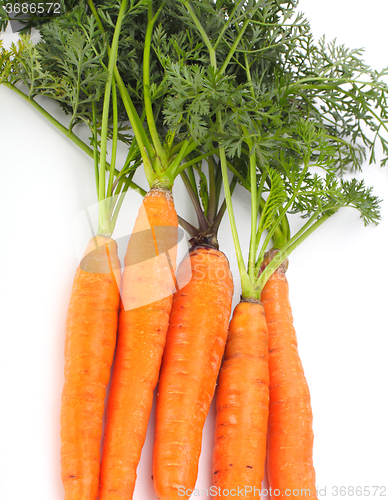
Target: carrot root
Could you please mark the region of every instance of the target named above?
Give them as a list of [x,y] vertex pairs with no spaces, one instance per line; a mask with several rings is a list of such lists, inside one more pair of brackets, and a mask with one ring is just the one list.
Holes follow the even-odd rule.
[[66,500],[95,500],[98,495],[100,460],[100,446],[105,397],[115,347],[118,318],[119,297],[120,264],[117,254],[117,245],[112,239],[98,236],[91,240],[75,276],[66,323],[65,360],[65,380],[62,397],[61,418],[61,468]]
[[160,500],[176,500],[190,497],[183,492],[195,489],[198,470],[198,463],[201,450],[203,428],[215,390],[216,381],[225,347],[233,293],[233,282],[228,261],[223,253],[213,248],[199,246],[190,251],[189,262],[183,261],[178,270],[178,282],[189,282],[183,288],[175,293],[159,383],[156,411],[156,422],[153,464],[154,488]]
[[312,414],[309,390],[297,348],[297,342],[289,299],[288,283],[285,274],[286,266],[281,266],[269,279],[262,293],[262,300],[266,315],[269,333],[270,404],[268,439],[268,461],[267,465],[269,485],[273,490],[278,489],[283,496],[291,499],[302,498],[317,499],[316,492],[315,471],[313,465],[313,441]]
[[215,438],[215,446],[213,456],[213,485],[216,489],[218,498],[231,498],[223,495],[223,491],[242,493],[237,498],[257,499],[264,475],[269,398],[268,343],[268,331],[263,307],[260,302],[253,299],[242,301],[236,306],[230,326],[224,361],[220,372],[216,403],[217,408]]
[[[117,347],[107,411],[107,418],[100,478],[100,500],[132,500],[136,479],[136,471],[145,439],[153,398],[153,392],[157,384],[170,316],[174,286],[174,272],[176,256],[177,232],[177,218],[171,193],[162,189],[152,189],[146,196],[140,209],[130,241],[125,259],[125,267],[122,279],[122,304],[120,312]],[[159,239],[158,228],[175,228],[175,231],[166,231]]]

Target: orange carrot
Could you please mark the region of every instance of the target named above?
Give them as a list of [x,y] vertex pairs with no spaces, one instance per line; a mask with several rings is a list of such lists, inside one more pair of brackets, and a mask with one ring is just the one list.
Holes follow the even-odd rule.
[[236,306],[230,326],[224,361],[220,372],[216,402],[216,417],[215,446],[213,456],[213,487],[217,492],[216,497],[228,499],[232,497],[257,500],[264,475],[266,448],[269,396],[268,347],[268,334],[263,305],[256,299],[245,299]]
[[156,422],[153,466],[154,488],[160,500],[176,500],[190,497],[183,492],[195,488],[198,471],[198,463],[201,450],[203,428],[215,390],[216,381],[225,347],[233,293],[233,282],[228,261],[224,254],[215,248],[203,246],[195,246],[190,253],[190,265],[184,260],[178,269],[178,282],[186,282],[190,279],[187,285],[175,293],[159,383],[156,411]]
[[[153,398],[153,392],[157,383],[166,338],[174,288],[174,277],[170,266],[175,267],[178,222],[171,193],[167,190],[154,188],[146,196],[135,223],[125,259],[125,268],[122,279],[122,305],[119,317],[118,341],[107,411],[107,420],[100,479],[100,500],[132,499],[136,478],[136,471],[145,439]],[[164,252],[170,249],[168,258]]]
[[111,364],[113,360],[118,319],[120,264],[117,254],[117,246],[115,241],[109,238],[98,236],[91,240],[75,276],[66,323],[65,364],[65,381],[62,397],[61,420],[61,456],[62,476],[66,500],[95,500],[98,495],[100,460],[100,445],[106,388],[109,381]]
[[[262,292],[262,300],[265,310],[269,333],[270,406],[268,440],[268,472],[269,486],[274,490],[280,490],[280,495],[291,499],[302,498],[316,499],[315,471],[313,465],[313,443],[312,414],[309,391],[297,347],[297,342],[289,299],[288,283],[285,274],[286,266],[284,262],[269,279]],[[267,263],[273,253],[267,254]]]

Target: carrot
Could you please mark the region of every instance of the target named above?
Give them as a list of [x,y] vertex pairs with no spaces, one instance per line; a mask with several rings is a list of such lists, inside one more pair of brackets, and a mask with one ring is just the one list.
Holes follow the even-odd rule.
[[233,282],[228,260],[220,250],[206,246],[196,246],[190,252],[190,264],[184,260],[178,269],[178,282],[186,282],[192,275],[188,284],[175,293],[160,377],[157,397],[155,439],[153,461],[154,488],[160,500],[172,500],[189,497],[183,493],[195,487],[198,471],[198,463],[201,450],[203,428],[215,390],[216,381],[225,347],[233,293]]
[[[167,190],[155,188],[148,192],[140,209],[130,241],[125,259],[125,267],[122,279],[122,302],[119,319],[118,341],[107,411],[107,419],[100,479],[100,500],[132,499],[136,478],[136,471],[145,439],[153,398],[153,392],[157,383],[166,337],[171,308],[174,285],[170,264],[174,267],[176,258],[177,218],[171,193]],[[166,255],[159,255],[158,245],[170,249],[170,262]],[[164,226],[166,230],[164,241],[157,237]],[[138,235],[145,235],[139,247]],[[152,259],[151,254],[158,256]]]
[[65,360],[65,381],[62,397],[61,420],[61,454],[62,476],[66,500],[95,500],[98,495],[98,482],[100,463],[100,445],[106,388],[109,381],[111,364],[113,360],[118,319],[120,266],[116,242],[110,238],[98,236],[90,241],[75,276],[66,323]]
[[[309,390],[297,348],[297,342],[289,299],[288,283],[285,275],[286,267],[284,262],[272,275],[267,282],[262,293],[262,300],[266,315],[269,332],[270,405],[268,439],[268,472],[269,486],[274,490],[279,490],[281,495],[291,499],[303,497],[317,500],[316,492],[315,473],[313,465],[313,441],[312,414]],[[266,254],[269,261],[276,252],[271,251]]]
[[216,402],[216,419],[215,442],[213,457],[213,486],[217,491],[216,497],[228,499],[232,496],[256,500],[259,496],[260,486],[264,476],[269,397],[268,346],[268,331],[263,307],[259,301],[254,299],[247,299],[240,302],[235,308],[230,326],[224,361],[220,372]]

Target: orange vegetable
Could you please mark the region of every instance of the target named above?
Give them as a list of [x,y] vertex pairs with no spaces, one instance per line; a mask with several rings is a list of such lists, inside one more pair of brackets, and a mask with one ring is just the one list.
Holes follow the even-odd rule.
[[[217,489],[217,498],[235,498],[258,499],[265,468],[269,396],[268,347],[268,331],[263,307],[259,301],[254,299],[242,300],[236,307],[230,325],[224,360],[219,378],[216,401],[216,417],[215,446],[213,456],[213,488]],[[228,490],[229,494],[222,495],[223,490]]]
[[[125,259],[125,268],[122,279],[122,305],[119,317],[118,341],[107,410],[107,419],[100,479],[100,500],[132,499],[136,478],[136,471],[145,439],[153,398],[153,392],[157,383],[167,332],[174,288],[173,268],[175,268],[177,236],[177,217],[170,191],[154,187],[146,196],[135,223]],[[168,258],[165,252],[170,249]]]
[[178,270],[178,282],[186,282],[191,278],[188,284],[175,293],[159,383],[156,411],[156,422],[153,466],[154,488],[160,500],[176,500],[190,497],[183,492],[195,487],[198,470],[198,463],[201,450],[203,428],[215,390],[216,381],[225,347],[233,293],[233,282],[228,261],[223,253],[211,247],[197,246],[190,253],[190,266],[184,260]]
[[109,381],[111,364],[113,360],[118,319],[120,264],[117,254],[116,241],[100,236],[91,239],[75,276],[66,323],[65,360],[65,381],[62,397],[61,420],[61,456],[62,476],[66,500],[95,500],[98,495],[100,460],[100,445],[106,388]]
[[[286,266],[284,262],[269,279],[262,292],[262,300],[266,315],[269,332],[270,406],[268,437],[268,473],[269,485],[273,490],[278,489],[283,496],[291,499],[302,498],[317,499],[316,493],[315,472],[313,465],[313,443],[312,414],[309,391],[297,347],[297,342],[289,299],[289,292],[287,280],[285,274]],[[272,258],[270,253],[266,258]]]

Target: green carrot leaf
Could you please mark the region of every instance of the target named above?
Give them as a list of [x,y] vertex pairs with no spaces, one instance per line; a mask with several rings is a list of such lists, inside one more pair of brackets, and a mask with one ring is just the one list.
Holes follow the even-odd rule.
[[260,217],[259,227],[258,231],[260,234],[271,226],[275,217],[278,213],[287,197],[283,181],[280,174],[272,168],[268,168],[267,173],[270,179],[270,191],[263,208]]
[[372,194],[372,188],[366,187],[363,180],[359,181],[355,179],[349,180],[341,180],[341,189],[343,193],[344,202],[344,206],[349,206],[355,208],[360,212],[360,216],[365,225],[372,223],[377,225],[381,219],[380,209],[379,207],[381,200],[376,196]]

